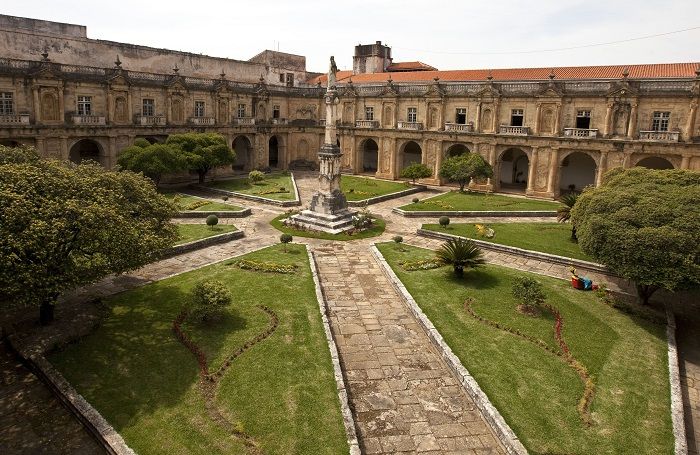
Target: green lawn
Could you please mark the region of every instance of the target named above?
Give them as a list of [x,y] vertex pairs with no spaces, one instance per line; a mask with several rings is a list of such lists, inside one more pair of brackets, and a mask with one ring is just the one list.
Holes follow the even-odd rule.
[[240,207],[227,203],[210,201],[202,198],[175,192],[167,192],[162,194],[173,202],[174,202],[180,211],[240,211],[244,209]]
[[449,225],[446,229],[437,224],[423,224],[423,229],[451,234],[520,248],[589,261],[595,261],[591,257],[583,253],[576,242],[571,240],[571,225],[560,223],[492,223],[486,225],[495,231],[495,236],[489,239],[478,235],[475,224],[461,223],[455,223]]
[[178,235],[179,235],[176,245],[178,245],[201,239],[237,230],[236,226],[222,224],[211,227],[207,226],[203,220],[201,224],[177,224]]
[[277,173],[265,174],[265,178],[262,182],[254,183],[249,182],[248,178],[240,178],[216,181],[206,184],[210,187],[238,193],[263,197],[278,200],[295,200],[296,196],[293,188],[291,176]]
[[381,180],[357,176],[341,175],[341,189],[344,193],[349,201],[353,201],[362,200],[406,190],[412,187],[408,183],[397,181],[391,181]]
[[278,216],[273,219],[270,224],[281,232],[290,234],[294,237],[300,237],[315,238],[327,240],[335,240],[340,241],[355,240],[373,237],[381,235],[384,231],[385,227],[385,221],[380,218],[375,218],[375,224],[370,228],[361,232],[351,234],[347,233],[335,234],[330,234],[322,232],[300,230],[284,225],[282,221],[290,215],[285,213]]
[[290,245],[288,254],[279,245],[244,256],[248,259],[299,264],[299,269],[293,274],[264,273],[242,270],[227,262],[206,267],[117,295],[107,300],[109,315],[96,332],[50,357],[51,361],[71,383],[119,431],[134,450],[143,454],[249,454],[240,441],[212,422],[205,408],[199,385],[198,366],[194,356],[174,337],[172,323],[187,300],[187,294],[195,282],[205,278],[220,279],[228,285],[234,300],[222,321],[205,324],[186,320],[182,329],[204,350],[212,372],[216,370],[228,355],[268,328],[270,318],[257,305],[266,305],[279,316],[279,325],[270,337],[256,344],[233,361],[219,383],[215,400],[222,413],[253,438],[264,454],[336,454],[348,452],[329,350],[323,328],[306,252],[302,245]]
[[475,300],[472,306],[477,315],[537,338],[556,349],[552,316],[546,312],[536,318],[516,312],[517,303],[510,292],[512,280],[523,272],[491,265],[467,272],[463,280],[454,279],[451,267],[446,267],[425,271],[406,272],[397,264],[402,261],[430,258],[434,253],[423,249],[386,243],[377,245],[391,266],[452,349],[532,454],[673,454],[673,446],[665,327],[620,312],[598,301],[593,293],[574,290],[566,281],[540,276],[535,277],[544,285],[548,303],[558,308],[564,318],[563,335],[574,357],[586,367],[594,379],[596,390],[591,409],[593,423],[589,428],[583,423],[576,407],[584,391],[581,379],[562,359],[521,338],[478,321],[465,311],[464,302],[469,297]]
[[399,208],[408,211],[533,211],[544,210],[555,211],[561,204],[557,202],[527,199],[526,198],[501,195],[470,192],[461,193],[458,191],[451,191],[435,197],[424,199],[417,203],[412,203]]

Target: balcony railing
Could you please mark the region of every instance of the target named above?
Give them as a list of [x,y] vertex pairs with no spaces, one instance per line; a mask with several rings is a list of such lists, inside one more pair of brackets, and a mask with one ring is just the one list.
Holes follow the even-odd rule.
[[679,140],[680,132],[676,131],[639,131],[639,139],[642,140],[655,141],[678,142]]
[[417,122],[399,121],[397,125],[398,129],[420,130],[422,130],[423,126],[422,122]]
[[374,120],[356,120],[355,123],[355,127],[358,128],[377,128],[378,126],[378,121]]
[[273,118],[272,120],[271,118],[271,123],[275,125],[286,125],[288,124],[288,120],[285,118]]
[[139,125],[148,126],[166,126],[166,119],[163,115],[152,116],[148,116],[138,115],[135,122]]
[[473,132],[473,124],[474,123],[470,122],[465,124],[455,123],[445,123],[445,131],[468,132]]
[[317,122],[319,126],[325,126],[326,124],[326,119],[318,119],[318,121]]
[[598,133],[598,129],[573,128],[564,128],[564,136],[568,137],[585,138],[593,138],[597,137]]
[[215,125],[215,118],[213,117],[191,117],[190,119],[190,123],[197,126],[210,126]]
[[30,117],[29,114],[5,114],[0,116],[0,124],[5,125],[29,125],[30,121]]
[[500,125],[499,132],[500,134],[509,135],[529,135],[529,127],[525,126],[514,126]]
[[235,125],[246,126],[250,126],[255,125],[255,118],[251,117],[234,117],[233,122]]
[[78,125],[92,126],[97,125],[105,125],[106,121],[104,116],[88,115],[73,115],[72,118],[73,124]]

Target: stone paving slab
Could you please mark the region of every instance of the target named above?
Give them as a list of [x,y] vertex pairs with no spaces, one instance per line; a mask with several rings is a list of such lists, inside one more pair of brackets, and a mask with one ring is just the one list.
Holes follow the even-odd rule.
[[408,453],[506,453],[472,401],[463,390],[410,312],[382,272],[365,243],[323,243],[315,248],[320,280],[330,311],[329,317],[348,384],[363,451],[369,454]]

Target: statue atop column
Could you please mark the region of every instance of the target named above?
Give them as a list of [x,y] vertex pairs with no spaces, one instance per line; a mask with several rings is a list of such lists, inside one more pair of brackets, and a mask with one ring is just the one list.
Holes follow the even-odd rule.
[[330,56],[330,65],[327,77],[328,81],[327,82],[327,90],[336,90],[336,75],[338,71],[337,66],[334,59],[334,56]]

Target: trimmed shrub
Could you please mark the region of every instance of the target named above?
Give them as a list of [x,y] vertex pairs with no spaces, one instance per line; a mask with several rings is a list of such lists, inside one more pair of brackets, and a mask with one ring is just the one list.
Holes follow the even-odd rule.
[[218,220],[219,221],[217,216],[212,214],[213,215],[209,215],[206,219],[206,223],[212,230],[214,226],[218,224]]
[[227,196],[223,196],[222,199],[224,201],[228,201],[229,197]]
[[416,203],[420,202],[420,199],[416,197],[411,200],[413,201],[411,202]]
[[280,241],[284,246],[284,251],[287,252],[287,244],[293,241],[293,237],[292,235],[287,233],[282,233],[280,237]]
[[541,283],[533,278],[525,276],[520,276],[515,278],[512,285],[512,295],[519,300],[524,308],[531,311],[535,309],[535,307],[544,304],[546,298]]
[[446,216],[441,216],[438,221],[440,225],[444,228],[446,228],[450,223],[450,218]]
[[249,173],[248,178],[251,183],[257,183],[263,181],[265,177],[263,172],[256,170],[254,170]]
[[190,295],[190,313],[194,318],[204,321],[210,321],[221,315],[224,309],[230,305],[232,298],[229,290],[224,283],[218,280],[209,279],[198,282],[193,288]]
[[403,241],[403,237],[399,235],[395,236],[391,239],[397,244],[401,244]]

